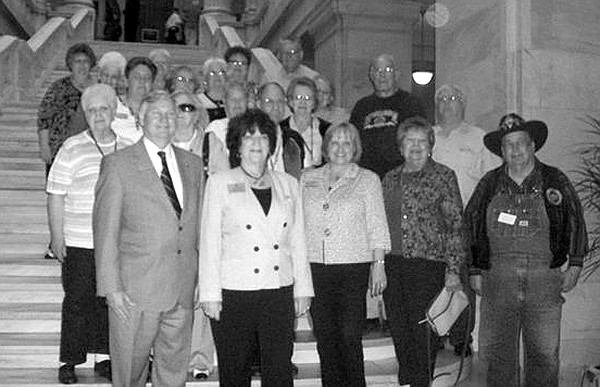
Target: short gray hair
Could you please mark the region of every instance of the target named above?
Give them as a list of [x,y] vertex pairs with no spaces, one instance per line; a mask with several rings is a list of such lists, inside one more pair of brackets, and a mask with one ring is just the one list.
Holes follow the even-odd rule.
[[203,75],[205,78],[207,75],[207,73],[210,66],[214,64],[218,64],[222,66],[225,70],[227,67],[227,62],[222,58],[214,56],[211,56],[204,62],[202,67]]
[[424,132],[426,135],[431,149],[435,144],[435,134],[432,126],[429,121],[424,118],[417,116],[411,117],[403,121],[399,126],[396,134],[397,144],[401,146],[404,138],[410,130],[416,130]]
[[124,76],[124,70],[127,63],[126,59],[120,52],[114,51],[104,53],[98,62],[98,67],[100,71],[108,67],[118,69]]
[[90,86],[86,88],[81,97],[81,103],[84,113],[89,105],[89,104],[92,97],[99,96],[103,98],[114,110],[116,110],[117,104],[117,96],[115,90],[111,86],[103,84],[97,83]]
[[163,48],[158,48],[150,51],[149,55],[148,53],[148,58],[154,62],[154,61],[160,57],[165,57],[171,60],[173,58],[172,57],[169,51]]
[[172,104],[174,109],[176,108],[176,104],[172,96],[167,91],[161,90],[153,90],[145,95],[141,102],[140,109],[140,116],[142,116],[141,111],[147,109],[148,105],[161,101],[166,101]]

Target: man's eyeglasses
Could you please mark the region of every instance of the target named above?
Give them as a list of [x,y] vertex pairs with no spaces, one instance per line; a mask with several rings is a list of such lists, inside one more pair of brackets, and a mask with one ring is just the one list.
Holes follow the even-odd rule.
[[286,52],[284,52],[284,56],[285,54],[288,58],[292,58],[300,54],[301,51],[299,50],[295,50],[293,49]]
[[248,63],[243,61],[237,61],[235,60],[227,62],[235,67],[242,67],[248,65]]
[[371,71],[375,76],[385,76],[393,74],[395,71],[394,67],[388,66],[384,68],[372,68]]
[[308,95],[295,95],[294,98],[299,101],[304,100],[306,101],[310,101],[314,98]]
[[188,103],[178,104],[178,109],[182,112],[195,112],[197,109],[195,105]]
[[178,76],[174,79],[179,82],[192,82],[193,80],[194,79],[190,77]]
[[210,77],[220,76],[224,76],[226,75],[226,71],[224,70],[219,70],[217,71],[211,71],[206,74]]
[[458,95],[450,95],[448,96],[443,96],[439,98],[439,100],[445,103],[450,101],[453,102],[457,101],[461,101],[463,99]]

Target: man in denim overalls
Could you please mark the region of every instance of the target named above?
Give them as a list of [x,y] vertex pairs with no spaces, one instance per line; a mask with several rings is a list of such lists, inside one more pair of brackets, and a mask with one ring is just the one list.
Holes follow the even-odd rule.
[[[488,361],[487,387],[519,387],[519,340],[521,333],[524,345],[525,387],[558,387],[559,367],[560,324],[563,300],[562,293],[570,291],[576,285],[588,247],[586,230],[581,205],[572,185],[560,170],[542,163],[535,157],[535,152],[541,148],[547,139],[548,131],[546,124],[540,121],[525,121],[517,114],[508,114],[501,119],[499,129],[484,136],[484,143],[489,150],[503,158],[503,165],[487,173],[478,184],[466,208],[465,221],[470,239],[472,258],[470,269],[470,283],[475,292],[482,296],[481,311],[482,348]],[[568,268],[563,272],[560,267],[568,261]]]

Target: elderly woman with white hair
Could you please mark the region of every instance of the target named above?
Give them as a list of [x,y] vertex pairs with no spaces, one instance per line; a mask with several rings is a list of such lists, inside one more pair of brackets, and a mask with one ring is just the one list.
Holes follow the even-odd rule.
[[343,107],[335,106],[334,105],[336,94],[335,88],[332,82],[325,76],[321,74],[319,74],[313,78],[317,91],[317,96],[318,104],[315,116],[329,122],[334,126],[349,121],[350,117],[349,111]]
[[89,129],[67,139],[59,151],[49,173],[46,190],[48,194],[48,215],[51,237],[51,248],[55,256],[62,263],[62,283],[65,294],[62,307],[62,321],[61,332],[59,382],[66,384],[76,383],[75,365],[86,363],[87,353],[96,353],[96,364],[93,369],[101,376],[109,379],[111,370],[108,354],[108,314],[105,301],[96,296],[96,280],[92,226],[92,214],[94,199],[94,188],[99,174],[100,162],[104,156],[133,143],[116,135],[110,127],[116,113],[117,97],[113,88],[103,84],[95,84],[87,88],[82,95],[81,103]]
[[166,86],[166,80],[171,70],[171,66],[173,61],[172,57],[169,51],[165,49],[161,48],[157,48],[150,51],[148,57],[154,64],[157,68],[157,73],[152,86],[152,90],[165,90]]
[[204,79],[203,84],[205,91],[197,95],[204,108],[206,108],[209,115],[210,121],[221,119],[226,117],[226,112],[224,107],[225,91],[227,68],[227,63],[224,59],[217,57],[210,57],[204,62],[202,70]]
[[99,82],[113,87],[118,95],[125,92],[124,74],[127,61],[125,57],[119,52],[115,51],[111,51],[103,54],[98,63],[98,78]]

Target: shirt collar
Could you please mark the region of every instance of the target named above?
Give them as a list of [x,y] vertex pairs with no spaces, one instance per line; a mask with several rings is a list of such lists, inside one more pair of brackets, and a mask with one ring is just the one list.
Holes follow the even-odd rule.
[[158,151],[164,151],[167,156],[168,157],[172,157],[173,153],[173,149],[171,144],[167,144],[166,148],[160,149],[159,147],[146,137],[143,137],[144,144],[146,148],[146,149],[151,156],[157,156]]

